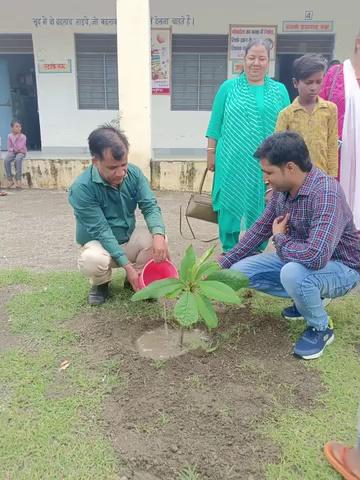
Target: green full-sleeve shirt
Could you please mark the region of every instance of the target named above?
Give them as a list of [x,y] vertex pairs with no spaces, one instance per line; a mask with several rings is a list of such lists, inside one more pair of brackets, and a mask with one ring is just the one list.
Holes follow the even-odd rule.
[[101,177],[97,168],[93,165],[89,167],[74,181],[69,190],[68,199],[74,210],[76,221],[76,239],[79,244],[83,245],[90,241],[95,240],[99,241],[103,247],[120,266],[126,265],[129,261],[121,245],[129,241],[131,235],[135,228],[135,211],[139,206],[151,234],[165,234],[165,228],[160,208],[147,180],[139,168],[129,163],[127,176],[119,187],[113,187]]

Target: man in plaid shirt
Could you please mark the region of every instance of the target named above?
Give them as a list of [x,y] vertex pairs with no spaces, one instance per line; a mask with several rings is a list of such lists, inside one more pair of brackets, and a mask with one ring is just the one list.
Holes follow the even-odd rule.
[[[334,339],[334,333],[322,300],[343,296],[360,282],[360,241],[353,221],[353,217],[340,184],[311,164],[307,147],[301,136],[290,131],[275,134],[266,139],[256,152],[254,157],[259,158],[265,181],[273,188],[273,194],[262,216],[246,233],[235,247],[220,258],[219,262],[222,268],[231,268],[245,274],[249,279],[251,288],[276,296],[293,298],[294,305],[283,310],[283,316],[289,319],[304,318],[308,326],[295,345],[293,354],[305,359],[317,358]],[[268,253],[256,254],[260,244],[271,238],[277,253]]]

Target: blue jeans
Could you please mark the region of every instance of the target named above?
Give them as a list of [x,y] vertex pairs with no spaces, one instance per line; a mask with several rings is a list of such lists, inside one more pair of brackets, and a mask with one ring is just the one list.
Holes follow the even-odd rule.
[[8,180],[10,181],[14,178],[13,177],[11,166],[11,163],[14,162],[15,164],[16,175],[15,177],[17,181],[20,181],[22,177],[22,169],[23,161],[26,155],[22,153],[18,153],[8,152],[7,156],[5,158],[4,163],[6,175]]
[[328,325],[328,316],[323,306],[322,298],[334,298],[343,296],[357,285],[360,281],[360,273],[338,261],[329,261],[325,267],[319,270],[311,270],[296,262],[283,263],[276,253],[264,253],[246,258],[232,265],[232,269],[242,272],[249,278],[251,288],[275,296],[287,298],[292,298],[298,310],[302,314],[308,325],[320,330],[325,330]]

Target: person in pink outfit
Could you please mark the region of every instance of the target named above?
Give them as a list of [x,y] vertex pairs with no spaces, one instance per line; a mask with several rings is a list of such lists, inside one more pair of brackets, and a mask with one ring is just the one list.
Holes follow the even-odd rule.
[[[4,161],[5,171],[8,182],[8,187],[12,187],[14,183],[16,188],[21,188],[22,168],[23,161],[25,157],[27,152],[26,141],[27,141],[26,137],[22,132],[22,124],[18,121],[12,121],[11,124],[12,132],[8,135],[8,139],[7,148],[8,152],[6,157]],[[15,184],[14,182],[11,165],[13,161],[15,164],[16,176],[15,174]]]
[[338,129],[341,146],[339,158],[340,163],[339,168],[339,178],[349,204],[352,210],[356,227],[360,231],[360,29],[355,40],[355,45],[352,57],[346,60],[340,65],[335,65],[329,69],[325,77],[320,95],[326,100],[330,100],[336,104],[338,108]]
[[346,480],[360,480],[360,422],[358,428],[357,441],[355,447],[350,447],[339,442],[331,441],[325,444],[324,449],[325,456],[334,469]]

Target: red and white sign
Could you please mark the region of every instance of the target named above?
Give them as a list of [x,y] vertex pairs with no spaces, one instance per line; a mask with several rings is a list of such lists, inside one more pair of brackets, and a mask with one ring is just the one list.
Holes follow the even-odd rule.
[[333,32],[333,21],[284,21],[282,29],[284,33],[299,33],[303,32],[305,33],[309,32],[314,33],[326,33]]
[[38,72],[41,73],[71,73],[71,61],[70,59],[65,61],[59,62],[39,62],[38,65]]
[[170,95],[170,72],[171,64],[170,66],[171,56],[171,29],[167,28],[168,29],[151,29],[151,61],[152,83],[152,95]]
[[229,60],[231,65],[230,68],[229,75],[235,76],[243,72],[243,65],[246,47],[253,39],[260,39],[264,40],[268,43],[270,50],[270,57],[269,72],[270,76],[274,76],[275,68],[277,30],[277,26],[271,25],[230,25],[229,36]]
[[272,25],[230,25],[229,40],[229,60],[244,60],[245,50],[248,44],[255,39],[261,39],[268,42],[270,49],[270,61],[274,61],[276,57],[276,47],[277,27]]

